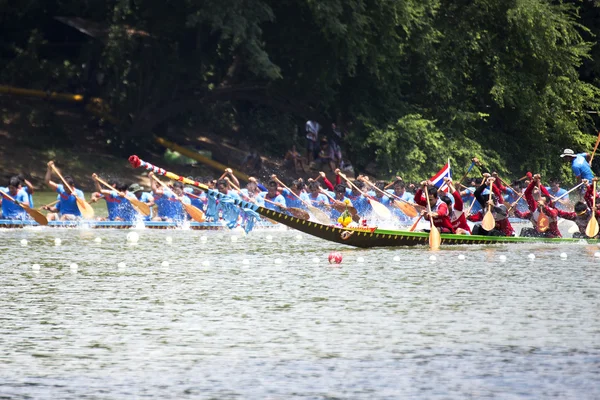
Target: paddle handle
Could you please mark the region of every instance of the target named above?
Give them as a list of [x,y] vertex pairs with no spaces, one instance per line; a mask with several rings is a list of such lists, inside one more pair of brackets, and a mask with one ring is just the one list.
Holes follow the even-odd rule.
[[40,210],[46,207],[50,207],[55,205],[61,200],[56,200],[52,202],[43,206],[39,207],[38,206],[38,210]]
[[[106,187],[112,190],[116,190],[116,189],[106,182],[100,178],[96,176],[95,175],[94,179]],[[123,197],[125,197],[123,193],[118,193],[121,195],[123,195]]]
[[283,187],[286,189],[299,200],[304,204],[306,205],[310,205],[308,203],[301,198],[288,187],[280,180],[275,176],[272,178]]
[[65,186],[72,194],[76,196],[76,195],[72,188],[66,181],[60,172],[55,166],[54,164],[51,164],[51,167],[54,173],[58,176]]
[[[158,183],[165,189],[170,190],[166,184],[159,179],[154,175],[150,175],[150,177],[156,181]],[[180,197],[178,196],[175,197],[181,202],[182,201]]]
[[411,232],[413,232],[416,228],[416,227],[421,219],[422,219],[423,215],[422,213],[419,217],[413,224],[409,230]]
[[599,132],[596,143],[593,150],[589,163],[590,167],[592,164],[592,162],[596,151],[600,143],[600,130]]

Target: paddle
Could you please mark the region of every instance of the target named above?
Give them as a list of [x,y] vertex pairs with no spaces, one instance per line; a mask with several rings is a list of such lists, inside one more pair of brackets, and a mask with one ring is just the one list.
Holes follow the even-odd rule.
[[57,204],[60,200],[55,200],[54,202],[47,204],[37,208],[37,210],[41,210],[46,209],[53,206]]
[[596,143],[594,147],[593,152],[590,159],[589,164],[591,167],[593,159],[596,151],[600,143],[600,130],[599,132]]
[[587,236],[591,238],[595,237],[599,231],[599,227],[595,212],[596,204],[596,178],[593,178],[593,199],[592,214],[585,231]]
[[379,192],[393,199],[399,200],[399,202],[392,202],[393,206],[400,209],[404,214],[411,218],[417,217],[418,213],[415,207],[407,201],[394,194],[391,194],[378,188],[376,185],[367,180],[363,179],[362,181],[372,187]]
[[349,211],[352,216],[354,220],[356,216],[357,218],[358,213],[355,207],[351,205],[349,205],[334,198],[327,193],[324,189],[320,188],[320,191],[332,201],[334,203],[328,206],[332,207],[338,211],[343,213],[346,209]]
[[285,188],[303,203],[308,209],[311,214],[322,224],[328,225],[332,222],[328,215],[321,210],[316,207],[312,206],[310,203],[305,201],[279,180],[276,176],[272,176],[273,179],[283,187]]
[[[118,194],[127,199],[140,213],[146,216],[150,215],[150,210],[149,206],[145,203],[139,200],[133,196],[128,196],[124,193],[120,193]],[[91,177],[108,188],[112,190],[116,190],[110,185],[104,181],[95,174]]]
[[52,169],[57,175],[63,183],[66,188],[75,196],[78,208],[82,215],[84,219],[94,219],[94,211],[90,204],[85,201],[85,199],[78,197],[76,193],[73,189],[65,180],[61,174],[55,166],[53,162],[49,164]]
[[32,217],[38,224],[43,225],[48,225],[48,221],[46,217],[38,211],[29,207],[27,204],[22,203],[18,201],[12,197],[7,193],[0,191],[0,194],[6,198],[19,206],[24,209],[24,211]]
[[420,215],[419,217],[413,224],[409,230],[411,232],[413,232],[416,228],[420,220],[422,219],[423,215]]
[[[441,240],[440,232],[434,224],[428,192],[427,185],[425,185],[425,193],[427,201],[427,206],[431,227],[429,235],[429,245],[431,250],[438,250],[440,246]],[[416,222],[415,225],[416,227]]]
[[[389,209],[385,206],[374,199],[370,196],[366,196],[368,199],[370,204],[374,211],[380,218],[385,219],[391,219],[392,215]],[[340,175],[350,185],[357,190],[360,191],[360,189],[355,186],[343,173],[339,173],[339,177]]]
[[[175,195],[182,205],[185,210],[190,216],[194,220],[198,222],[204,222],[206,218],[204,213],[199,209],[191,204],[187,204],[182,201],[182,197]],[[162,181],[152,174],[150,174],[151,178],[161,185],[165,189],[170,190],[166,184],[162,182]]]
[[[492,204],[488,204],[488,208],[484,217],[483,218],[481,227],[487,231],[490,231],[494,229],[495,225],[495,220],[493,215],[492,212],[493,205]],[[488,203],[491,203],[492,195],[492,191],[493,193],[492,187],[493,183],[492,182],[488,180],[488,181],[490,185],[489,190]]]
[[[306,220],[310,220],[310,215],[305,211],[301,209],[292,207],[285,207],[278,203],[272,201],[266,198],[266,197],[262,199],[266,202],[275,205],[281,209],[289,211],[292,215],[300,219]],[[235,184],[227,177],[224,177],[238,192],[243,195],[243,193],[240,188],[240,187]]]

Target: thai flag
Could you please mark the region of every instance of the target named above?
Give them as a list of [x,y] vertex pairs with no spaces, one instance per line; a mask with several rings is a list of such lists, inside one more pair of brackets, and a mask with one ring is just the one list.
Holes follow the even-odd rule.
[[444,181],[444,177],[452,178],[450,163],[449,158],[448,161],[440,171],[434,176],[430,180],[437,189],[448,193],[448,185]]

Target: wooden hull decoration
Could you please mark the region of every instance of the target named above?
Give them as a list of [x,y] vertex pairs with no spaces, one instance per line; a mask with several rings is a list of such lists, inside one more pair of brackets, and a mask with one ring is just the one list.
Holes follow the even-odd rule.
[[[326,240],[338,243],[362,248],[379,247],[412,246],[420,245],[428,246],[429,234],[425,232],[413,232],[389,229],[379,229],[375,227],[365,228],[345,228],[325,225],[292,217],[278,212],[255,206],[252,208],[260,214],[289,227],[320,238]],[[441,245],[477,245],[511,243],[537,243],[541,242],[554,243],[579,243],[583,240],[589,243],[599,243],[600,240],[584,239],[560,238],[551,239],[547,238],[506,237],[471,235],[441,234]]]

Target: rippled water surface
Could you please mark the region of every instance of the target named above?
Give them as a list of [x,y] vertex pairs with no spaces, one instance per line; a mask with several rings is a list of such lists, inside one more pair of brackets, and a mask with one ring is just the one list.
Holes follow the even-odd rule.
[[[41,229],[0,230],[0,398],[163,398],[266,399],[529,398],[600,399],[600,260],[594,256],[600,248],[590,245],[526,245],[447,247],[433,254],[425,248],[360,250],[336,245],[292,231],[266,230],[251,233],[141,230],[137,246],[126,243],[127,230]],[[327,256],[331,250],[340,250],[345,258],[341,266],[329,266]],[[62,238],[62,246],[55,246],[55,238]]]

